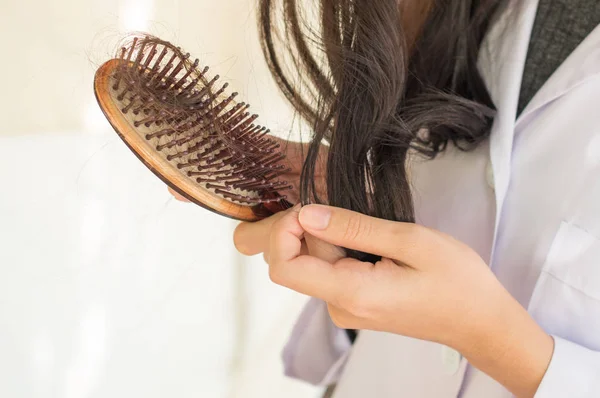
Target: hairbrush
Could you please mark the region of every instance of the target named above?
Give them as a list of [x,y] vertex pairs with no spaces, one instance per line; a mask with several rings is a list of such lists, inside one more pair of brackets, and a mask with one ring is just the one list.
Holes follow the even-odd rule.
[[267,128],[257,124],[257,115],[249,113],[249,104],[235,101],[239,93],[225,94],[229,84],[218,84],[219,74],[209,78],[209,67],[199,67],[199,60],[191,61],[190,54],[170,43],[150,35],[137,35],[127,39],[114,58],[104,63],[95,73],[94,90],[99,106],[118,135],[138,158],[157,176],[178,193],[194,203],[216,213],[239,220],[256,221],[292,206],[283,193],[293,187],[279,178],[289,170],[283,163],[285,156],[280,149],[280,145],[271,138]]

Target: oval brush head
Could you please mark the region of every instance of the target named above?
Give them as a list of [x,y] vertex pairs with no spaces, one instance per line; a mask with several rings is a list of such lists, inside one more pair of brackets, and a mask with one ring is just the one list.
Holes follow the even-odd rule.
[[216,89],[219,76],[207,77],[208,67],[200,69],[198,60],[190,62],[190,55],[170,43],[149,35],[131,38],[121,49],[117,57],[103,64],[95,75],[94,87],[97,100],[103,112],[119,136],[146,166],[174,190],[191,201],[218,214],[245,221],[255,221],[292,206],[281,193],[292,187],[285,181],[278,178],[289,170],[281,163],[285,157],[279,150],[279,145],[268,136],[269,130],[255,123],[257,116],[248,112],[249,104],[235,102],[237,92],[226,96],[227,82]]

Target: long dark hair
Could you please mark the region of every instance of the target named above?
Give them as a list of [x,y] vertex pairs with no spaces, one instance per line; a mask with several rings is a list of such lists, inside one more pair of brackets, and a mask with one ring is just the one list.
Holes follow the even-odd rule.
[[[284,95],[314,131],[307,153],[300,184],[302,203],[324,203],[316,192],[314,175],[319,149],[324,140],[329,143],[326,174],[328,204],[391,220],[414,222],[414,213],[411,193],[405,165],[410,148],[432,159],[450,143],[463,150],[471,149],[488,137],[495,108],[477,68],[477,60],[481,42],[500,0],[321,0],[312,2],[301,0],[259,0],[259,27],[263,51],[269,67]],[[411,14],[401,4],[428,4],[420,12]]]

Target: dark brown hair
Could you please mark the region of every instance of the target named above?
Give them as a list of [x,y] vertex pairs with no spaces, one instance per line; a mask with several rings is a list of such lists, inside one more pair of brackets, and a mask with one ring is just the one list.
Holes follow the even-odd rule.
[[311,2],[300,0],[259,0],[259,23],[262,48],[269,67],[281,90],[295,109],[312,128],[313,134],[307,153],[300,184],[302,203],[324,203],[316,192],[314,174],[319,148],[324,140],[330,144],[326,166],[327,202],[332,205],[391,220],[414,222],[412,197],[405,167],[407,154],[410,148],[432,159],[450,143],[463,150],[471,149],[488,137],[494,113],[494,106],[477,67],[479,48],[499,0],[356,0],[322,0]]

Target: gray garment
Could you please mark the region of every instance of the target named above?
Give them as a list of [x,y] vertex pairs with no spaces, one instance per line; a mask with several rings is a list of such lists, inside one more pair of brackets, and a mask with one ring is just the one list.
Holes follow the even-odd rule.
[[525,67],[519,101],[518,111],[519,115],[536,93],[554,72],[573,51],[600,23],[600,0],[539,0],[538,10],[532,33],[531,40]]

